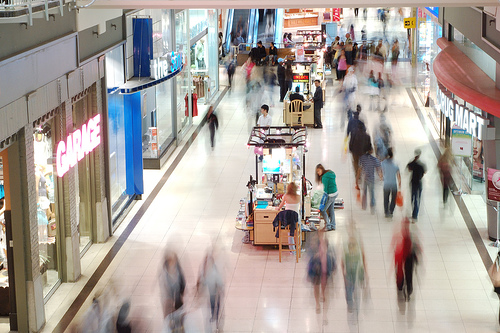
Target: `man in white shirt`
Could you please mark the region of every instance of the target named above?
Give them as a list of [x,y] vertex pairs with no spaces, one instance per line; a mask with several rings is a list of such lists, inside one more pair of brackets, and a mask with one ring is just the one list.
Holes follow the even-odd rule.
[[[261,114],[258,119],[257,124],[258,127],[270,127],[272,124],[272,119],[270,115],[268,114],[269,110],[269,106],[265,104],[264,103],[261,107]],[[259,162],[262,162],[263,158],[263,155],[259,155]]]
[[272,125],[272,119],[270,115],[268,114],[269,110],[269,106],[265,104],[261,106],[261,114],[258,119],[257,124],[257,126],[262,127],[268,127]]

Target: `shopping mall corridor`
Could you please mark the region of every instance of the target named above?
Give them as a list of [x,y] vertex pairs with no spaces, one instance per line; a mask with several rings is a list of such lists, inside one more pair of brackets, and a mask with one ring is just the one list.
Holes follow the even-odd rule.
[[[207,251],[213,244],[221,250],[225,269],[225,296],[223,300],[222,329],[227,332],[493,332],[497,330],[498,298],[494,293],[479,251],[487,250],[490,257],[495,257],[496,249],[487,245],[485,223],[475,223],[483,242],[475,244],[461,211],[453,198],[444,207],[435,152],[429,141],[433,134],[424,117],[420,118],[415,108],[421,106],[418,98],[407,86],[411,78],[409,63],[399,63],[399,77],[401,84],[388,90],[386,116],[393,130],[395,158],[401,170],[405,201],[403,209],[397,208],[392,219],[385,218],[382,206],[382,182],[376,182],[376,212],[363,211],[357,201],[351,159],[343,151],[345,128],[342,124],[342,99],[337,82],[329,78],[326,91],[326,103],[323,112],[323,129],[308,128],[309,151],[306,156],[306,177],[314,183],[314,168],[319,162],[336,173],[339,197],[345,199],[345,209],[337,211],[337,230],[328,232],[326,236],[337,252],[338,268],[328,287],[328,295],[319,315],[316,311],[312,284],[305,279],[308,259],[305,253],[297,264],[294,256],[287,254],[279,264],[277,248],[242,243],[243,231],[235,229],[235,219],[241,198],[246,198],[249,176],[255,174],[255,154],[247,146],[250,128],[255,120],[255,110],[246,110],[244,81],[238,68],[233,91],[227,93],[216,110],[220,120],[214,150],[210,148],[208,128],[203,127],[158,193],[149,199],[151,204],[139,220],[134,220],[144,202],[137,202],[111,241],[88,253],[85,281],[130,222],[135,226],[100,278],[69,326],[68,331],[81,320],[96,292],[115,290],[120,299],[129,298],[131,303],[130,320],[142,332],[161,332],[164,326],[158,279],[166,247],[177,251],[187,281],[185,304],[188,313],[186,326],[195,327],[191,332],[200,331],[208,303],[196,293],[196,283],[200,266]],[[414,293],[410,302],[398,304],[393,264],[392,237],[402,218],[410,213],[409,173],[405,168],[417,147],[423,151],[421,159],[429,169],[424,178],[421,210],[417,222],[410,226],[419,237],[423,254],[417,269]],[[362,295],[359,314],[348,312],[340,261],[347,229],[350,223],[355,223],[363,241],[366,258],[369,290]],[[52,332],[66,311],[61,304],[77,296],[68,283],[49,302],[44,332]],[[269,103],[274,125],[282,125],[282,106],[276,86],[270,99],[261,96],[258,104]],[[370,135],[379,120],[379,112],[368,110],[369,100],[360,93],[358,98]],[[166,170],[146,172],[146,190],[149,194]],[[366,79],[358,73],[361,93]]]

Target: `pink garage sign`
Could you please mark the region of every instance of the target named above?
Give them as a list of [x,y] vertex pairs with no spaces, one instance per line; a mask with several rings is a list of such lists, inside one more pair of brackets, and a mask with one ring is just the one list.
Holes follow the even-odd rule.
[[82,128],[76,130],[68,136],[66,140],[60,141],[57,146],[56,160],[57,174],[59,177],[63,177],[66,172],[71,168],[75,166],[77,162],[82,160],[85,156],[94,150],[101,142],[100,131],[100,113],[92,118],[85,124],[83,124]]

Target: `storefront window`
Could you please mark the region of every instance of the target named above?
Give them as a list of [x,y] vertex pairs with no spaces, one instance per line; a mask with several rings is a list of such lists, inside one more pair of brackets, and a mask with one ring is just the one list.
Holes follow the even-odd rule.
[[173,128],[172,123],[172,84],[173,80],[168,80],[156,86],[156,113],[157,121],[158,149],[160,154],[173,142],[174,138]]
[[176,77],[176,87],[177,109],[177,132],[180,133],[188,123],[189,119],[188,103],[189,89],[190,85],[189,80],[189,74],[186,63],[189,41],[187,37],[187,19],[188,11],[186,10],[175,13],[175,24],[176,28],[175,32],[176,38],[176,51],[182,53],[183,57],[183,62],[186,66],[184,68]]
[[[457,165],[464,182],[472,194],[484,194],[484,167],[483,146],[481,138],[473,137],[471,135],[471,145],[472,149],[471,156],[463,157],[458,157]],[[460,105],[464,105],[471,111],[483,117],[483,111],[459,98],[458,96],[454,96],[454,98]]]
[[191,9],[190,8],[189,13],[190,38],[194,38],[196,36],[208,27],[207,13],[207,9]]
[[[418,9],[423,17],[419,19],[418,32],[417,67],[416,84],[416,89],[421,100],[424,105],[432,108],[436,100],[437,81],[433,72],[433,62],[440,49],[438,47],[436,42],[438,38],[442,37],[442,28],[438,22],[433,21],[431,16],[428,15],[420,8]],[[436,130],[439,126],[440,110],[435,108],[431,116],[431,119],[434,123]]]
[[[83,254],[92,242],[92,236],[93,206],[92,191],[91,173],[93,158],[93,154],[86,154],[74,167],[77,179],[75,183],[75,188],[76,216],[80,242],[80,253]],[[73,130],[81,128],[91,116],[92,104],[92,99],[91,95],[87,95],[73,105]]]
[[210,98],[218,91],[219,87],[219,77],[218,79],[219,71],[219,50],[218,45],[219,41],[218,36],[217,22],[218,22],[217,10],[211,8],[208,12],[209,19],[208,38],[208,74],[209,97]]
[[57,232],[58,223],[57,218],[57,200],[54,171],[55,165],[55,160],[53,157],[54,137],[53,135],[54,121],[50,120],[34,130],[34,153],[36,184],[37,206],[38,233],[39,245],[40,272],[42,277],[43,293],[44,297],[48,295],[51,290],[59,281],[58,247],[59,243]]
[[119,94],[117,88],[124,84],[123,46],[120,46],[107,53],[105,58],[106,64],[106,74],[108,97],[108,133],[109,155],[110,198],[113,224],[117,221],[117,217],[128,202],[129,197],[126,193],[126,167],[125,160],[126,156],[125,141],[125,130],[124,107],[123,95]]

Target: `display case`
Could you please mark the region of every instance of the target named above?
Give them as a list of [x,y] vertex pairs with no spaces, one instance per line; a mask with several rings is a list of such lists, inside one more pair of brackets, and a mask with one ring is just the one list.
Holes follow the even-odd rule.
[[[255,179],[251,176],[248,184],[251,201],[249,214],[253,214],[253,227],[254,245],[277,245],[276,231],[273,225],[274,218],[278,213],[279,200],[286,191],[287,184],[295,182],[302,198],[301,205],[301,216],[304,217],[306,211],[304,198],[305,194],[302,189],[305,182],[305,160],[307,132],[306,127],[253,127],[247,146],[255,146],[256,158],[256,170]],[[262,162],[259,162],[259,153],[262,153]]]

